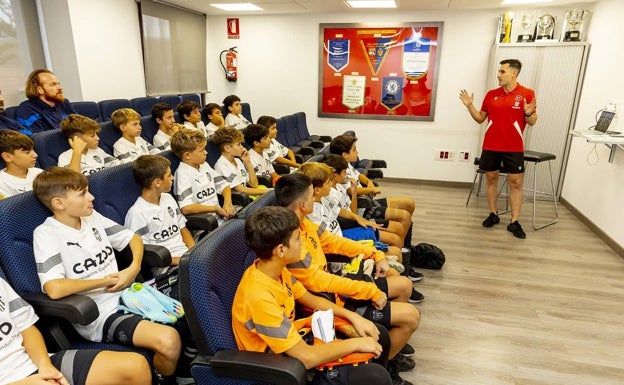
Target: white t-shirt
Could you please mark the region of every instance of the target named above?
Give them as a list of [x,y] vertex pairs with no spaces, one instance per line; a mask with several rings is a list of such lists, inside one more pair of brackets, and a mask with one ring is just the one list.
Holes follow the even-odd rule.
[[359,178],[360,172],[356,169],[349,163],[346,172],[346,180],[344,184],[347,188],[349,187],[349,183],[350,183],[349,179],[353,179],[358,183],[356,184],[360,187],[362,186],[360,182],[359,183]]
[[[224,188],[228,185],[225,179],[220,175],[205,162],[200,166],[199,170],[188,164],[181,162],[178,167],[175,174],[173,190],[179,205],[183,208],[191,204],[201,204],[211,206],[220,206],[217,194],[221,194]],[[224,223],[224,219],[215,214],[219,225]]]
[[[169,251],[172,257],[181,257],[188,249],[182,238],[181,230],[186,227],[186,218],[182,214],[175,199],[169,193],[161,193],[159,206],[146,201],[142,197],[138,197],[135,203],[128,211],[125,218],[125,226],[139,235],[145,244],[163,246]],[[151,271],[157,275],[163,273],[168,267],[156,268]]]
[[269,148],[263,150],[268,156],[270,161],[273,162],[279,157],[287,157],[288,153],[288,148],[284,146],[275,139],[271,139],[271,143]]
[[245,186],[248,181],[248,173],[242,161],[238,158],[234,158],[236,165],[234,165],[228,161],[225,157],[221,156],[217,161],[214,168],[217,173],[223,177],[232,189],[237,186],[241,185]]
[[159,130],[158,131],[154,136],[152,140],[154,147],[160,152],[170,150],[170,135],[166,134],[163,130]]
[[215,125],[211,122],[210,121],[206,127],[206,132],[207,136],[212,136],[214,133],[219,127]]
[[248,151],[250,155],[250,160],[254,169],[255,175],[263,175],[271,177],[271,173],[276,173],[273,166],[267,155],[263,151],[260,155],[252,149]]
[[307,218],[325,230],[327,230],[335,235],[342,236],[342,232],[337,219],[340,211],[340,207],[335,206],[324,198],[321,198],[321,202],[314,202],[313,212],[307,215]]
[[225,118],[225,125],[228,126],[232,126],[237,129],[241,130],[247,127],[247,126],[252,123],[248,121],[242,114],[238,115],[235,115],[231,113],[229,113]]
[[[33,245],[38,275],[41,282],[42,290],[45,283],[55,279],[97,279],[118,272],[117,263],[113,249],[120,250],[126,247],[135,233],[94,211],[91,216],[81,218],[81,225],[80,230],[75,229],[60,222],[53,217],[48,217],[45,222],[36,228],[33,234]],[[73,324],[75,328],[81,336],[91,341],[100,342],[103,336],[103,328],[105,320],[116,311],[121,292],[111,293],[105,292],[104,288],[100,288],[81,293],[90,297],[96,302],[99,312],[98,319],[87,325]]]
[[133,143],[123,137],[116,141],[113,147],[114,151],[114,156],[119,159],[123,163],[128,163],[134,161],[141,155],[158,154],[160,151],[140,137],[135,137],[135,143]]
[[0,383],[5,384],[21,380],[27,377],[37,370],[37,366],[33,362],[23,346],[23,341],[22,332],[36,323],[38,318],[31,306],[24,300],[2,279],[0,279],[0,363]]
[[329,202],[338,207],[351,211],[350,207],[351,203],[351,198],[347,190],[343,184],[337,184],[330,189],[328,196],[324,198]]
[[44,170],[34,167],[29,168],[27,173],[26,178],[22,178],[16,177],[7,173],[5,168],[0,173],[0,194],[5,197],[11,196],[32,190],[32,185],[34,180],[37,175]]
[[[106,153],[105,151],[98,147],[97,149],[88,149],[86,154],[82,154],[80,164],[82,174],[89,175],[107,168],[115,166],[121,163],[118,159]],[[72,148],[59,155],[58,162],[58,166],[63,167],[67,167],[70,163],[73,151]]]
[[183,125],[186,128],[194,130],[198,130],[200,131],[207,137],[209,136],[207,132],[206,128],[203,122],[203,121],[196,122],[197,126],[195,126],[191,123],[187,121],[185,121]]

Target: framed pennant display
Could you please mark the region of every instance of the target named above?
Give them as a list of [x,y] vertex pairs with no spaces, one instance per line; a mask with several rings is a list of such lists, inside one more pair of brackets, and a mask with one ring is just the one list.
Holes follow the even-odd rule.
[[412,120],[434,121],[434,116],[443,22],[420,22],[383,25],[339,24],[320,24],[320,38],[318,108],[318,116],[326,117],[367,119]]

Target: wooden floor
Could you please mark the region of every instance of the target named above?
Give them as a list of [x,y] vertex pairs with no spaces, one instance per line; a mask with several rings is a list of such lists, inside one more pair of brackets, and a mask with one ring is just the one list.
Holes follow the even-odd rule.
[[[564,207],[560,207],[560,223],[537,231],[531,230],[531,205],[525,201],[520,221],[528,236],[523,240],[514,238],[505,228],[510,214],[501,217],[501,223],[487,230],[480,225],[488,213],[485,197],[474,198],[465,206],[468,190],[463,188],[428,186],[382,181],[381,186],[384,196],[409,196],[415,200],[413,241],[437,244],[446,254],[447,262],[441,271],[423,270],[424,280],[414,286],[426,296],[425,301],[417,306],[422,316],[421,324],[410,340],[415,349],[416,369],[401,375],[416,385],[490,384],[507,385],[559,384],[564,385],[597,384],[624,384],[624,261],[608,247]],[[540,203],[538,212],[549,213],[553,204]]]

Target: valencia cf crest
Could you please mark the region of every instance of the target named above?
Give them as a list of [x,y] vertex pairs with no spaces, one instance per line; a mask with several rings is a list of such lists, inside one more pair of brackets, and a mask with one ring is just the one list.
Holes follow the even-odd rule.
[[175,213],[174,212],[173,208],[169,206],[168,208],[167,206],[167,210],[168,214],[172,217],[170,218],[173,218]]
[[99,164],[103,163],[101,158],[97,155],[94,155],[93,158],[96,162],[101,163]]
[[92,228],[92,231],[94,235],[98,242],[102,242],[102,238],[99,232],[96,228]]

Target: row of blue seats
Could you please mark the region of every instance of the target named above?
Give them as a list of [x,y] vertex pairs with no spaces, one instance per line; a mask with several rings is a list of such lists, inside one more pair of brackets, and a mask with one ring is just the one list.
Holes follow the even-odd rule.
[[[234,292],[244,270],[256,257],[245,245],[243,231],[244,218],[259,207],[275,204],[275,196],[272,192],[263,196],[243,210],[233,219],[203,239],[184,256],[180,269],[180,290],[190,329],[201,357],[193,363],[192,372],[197,384],[213,384],[217,376],[252,378],[257,381],[262,378],[258,371],[266,372],[265,365],[278,368],[276,372],[271,370],[271,382],[305,384],[305,370],[300,362],[285,357],[238,351],[232,334],[230,310]],[[63,299],[53,301],[41,292],[33,250],[33,230],[52,214],[36,198],[31,191],[0,201],[0,225],[4,229],[0,234],[0,269],[6,273],[7,280],[17,292],[35,307],[36,311],[44,320],[44,325],[52,327],[51,335],[55,345],[49,347],[50,351],[71,348],[101,348],[117,350],[129,350],[122,346],[89,342],[81,339],[66,322],[89,324],[97,315],[97,308],[91,299],[83,295],[73,295]],[[140,194],[140,188],[132,179],[131,164],[124,164],[89,176],[90,192],[96,197],[94,204],[95,210],[117,222],[122,222],[126,212]],[[176,158],[168,151],[164,155],[172,161],[172,169],[177,168]],[[140,351],[149,358],[149,352]],[[118,263],[123,263],[120,257]]]
[[[200,110],[203,106],[199,94],[185,94],[181,95],[169,95],[157,97],[151,97],[149,96],[130,99],[110,99],[97,102],[91,101],[85,101],[71,102],[72,106],[77,113],[88,117],[98,122],[110,121],[111,114],[116,110],[122,108],[132,108],[138,112],[141,116],[150,116],[153,105],[160,102],[172,105],[175,109],[178,104],[185,100],[196,101],[200,106]],[[249,121],[253,121],[252,119],[250,107],[248,103],[241,103],[243,109],[242,113]],[[17,107],[13,106],[6,108],[5,112],[7,117],[14,119]],[[202,112],[202,118],[205,124],[209,123],[207,118]],[[228,112],[222,105],[223,116],[226,116]]]

